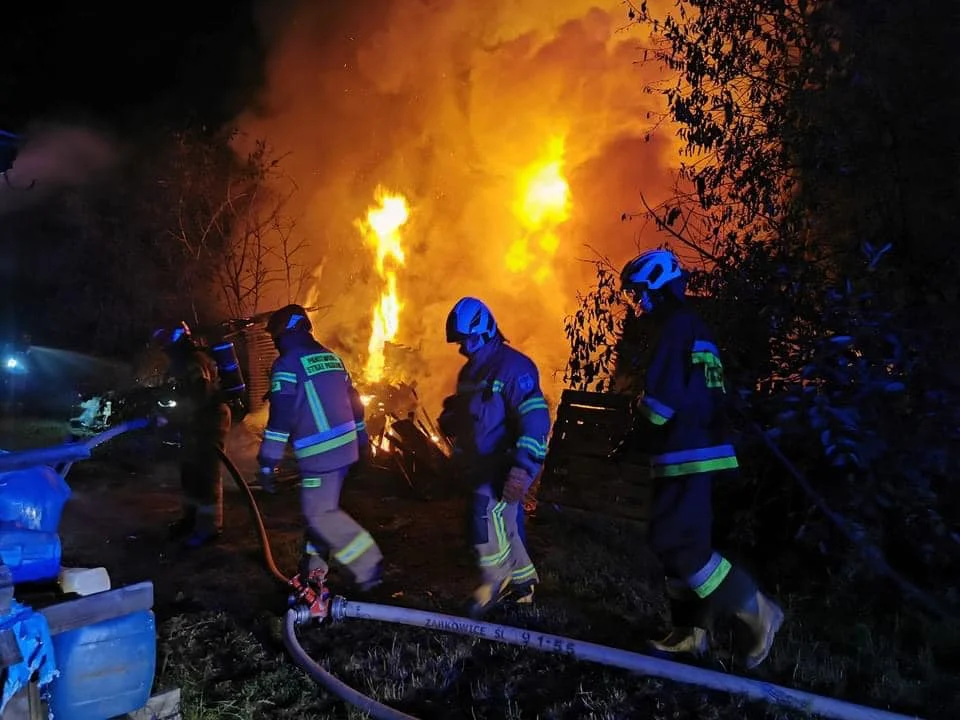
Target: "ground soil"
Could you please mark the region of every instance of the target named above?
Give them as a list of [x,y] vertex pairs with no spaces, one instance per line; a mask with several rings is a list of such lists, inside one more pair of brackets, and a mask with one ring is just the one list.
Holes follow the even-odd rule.
[[[150,461],[129,448],[75,464],[67,478],[73,492],[61,522],[64,566],[106,567],[115,587],[150,579],[154,585],[160,640],[157,691],[171,684],[189,684],[190,710],[184,715],[197,718],[296,717],[362,717],[313,685],[286,657],[278,638],[279,619],[286,607],[286,592],[266,571],[247,503],[225,473],[225,533],[216,545],[184,553],[166,539],[166,525],[179,515],[178,476],[173,460]],[[466,638],[446,639],[421,630],[357,624],[318,631],[303,644],[344,680],[421,718],[496,717],[698,718],[799,717],[732,698],[599,667]],[[632,524],[541,505],[529,528],[531,552],[542,573],[538,610],[494,620],[632,650],[664,628],[658,572],[643,547],[642,535]],[[376,536],[387,558],[386,581],[372,600],[456,614],[476,581],[472,557],[463,537],[463,498],[437,480],[412,488],[399,473],[375,468],[353,478],[345,490],[342,504]],[[783,598],[793,622],[758,678],[826,694],[847,693],[853,701],[876,705],[881,701],[914,710],[929,692],[941,708],[947,685],[924,685],[911,677],[896,657],[897,642],[881,637],[883,629],[865,629],[873,656],[847,637],[834,636],[845,650],[830,651],[831,630],[821,623],[814,634],[828,642],[811,641],[802,619],[830,600],[807,595]],[[279,568],[292,574],[302,542],[297,485],[285,482],[274,496],[256,493]],[[8,449],[56,444],[66,435],[63,424],[21,420],[0,422],[0,445]],[[349,588],[335,573],[330,582],[335,593]],[[902,671],[903,678],[876,677]]]

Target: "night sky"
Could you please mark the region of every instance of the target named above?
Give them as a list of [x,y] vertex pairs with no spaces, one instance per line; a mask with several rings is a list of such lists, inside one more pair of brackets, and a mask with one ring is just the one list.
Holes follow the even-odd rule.
[[2,19],[5,67],[0,75],[0,129],[19,132],[32,120],[43,119],[71,122],[104,123],[121,132],[147,124],[216,126],[228,121],[242,109],[262,82],[264,49],[256,26],[252,0],[205,0],[193,3],[180,1],[169,3],[125,6],[105,2],[5,3]]

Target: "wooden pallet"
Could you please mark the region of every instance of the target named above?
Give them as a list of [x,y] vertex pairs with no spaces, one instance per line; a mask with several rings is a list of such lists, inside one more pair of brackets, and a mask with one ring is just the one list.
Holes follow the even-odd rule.
[[629,397],[622,395],[564,390],[549,446],[539,493],[540,501],[579,508],[602,514],[634,520],[646,527],[650,512],[651,484],[647,466],[625,461],[613,461],[608,456],[630,427]]

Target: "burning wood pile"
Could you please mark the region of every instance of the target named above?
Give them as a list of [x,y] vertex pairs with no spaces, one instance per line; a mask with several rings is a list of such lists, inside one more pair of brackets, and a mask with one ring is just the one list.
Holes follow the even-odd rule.
[[384,468],[394,467],[400,471],[409,485],[415,489],[425,475],[435,478],[443,476],[452,448],[436,427],[433,421],[420,405],[414,385],[403,382],[393,384],[385,381],[357,385],[366,409],[366,424],[371,443],[374,464]]

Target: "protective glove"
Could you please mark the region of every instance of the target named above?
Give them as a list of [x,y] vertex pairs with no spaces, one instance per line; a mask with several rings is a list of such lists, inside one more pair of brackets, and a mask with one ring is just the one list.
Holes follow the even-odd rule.
[[516,467],[512,467],[509,472],[503,490],[502,497],[504,501],[511,504],[521,501],[525,496],[528,489],[532,482],[532,478],[527,471],[522,468]]
[[256,474],[257,480],[264,492],[270,494],[274,494],[276,490],[275,477],[274,469],[271,467],[261,467]]

